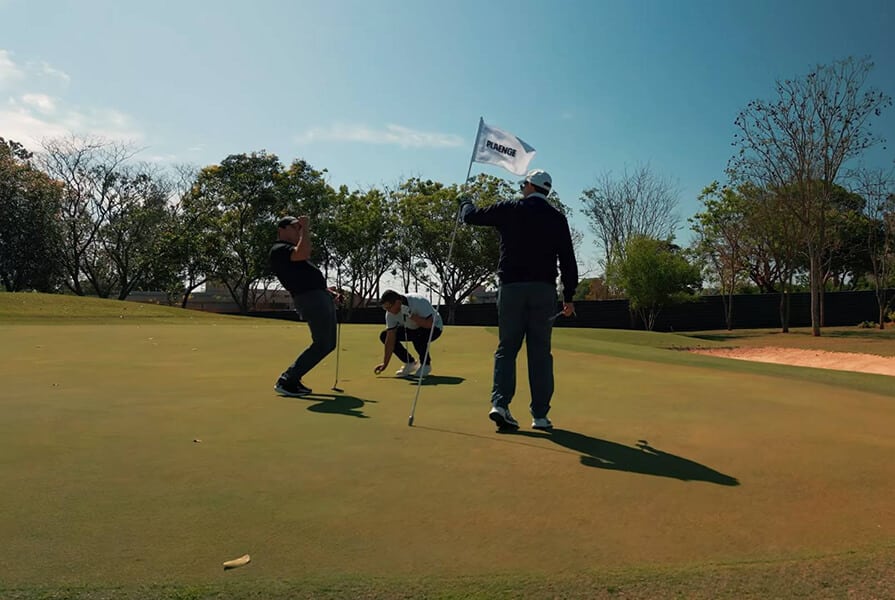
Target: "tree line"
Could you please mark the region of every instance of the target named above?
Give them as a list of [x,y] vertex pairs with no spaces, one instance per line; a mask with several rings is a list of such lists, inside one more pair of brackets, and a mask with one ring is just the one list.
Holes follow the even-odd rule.
[[[666,304],[683,300],[696,288],[723,296],[728,329],[733,327],[733,296],[741,292],[780,293],[780,324],[785,333],[789,328],[788,293],[805,289],[810,292],[812,331],[817,336],[823,323],[823,294],[825,290],[874,289],[879,307],[879,328],[883,328],[892,305],[886,290],[895,286],[895,182],[891,168],[866,168],[862,162],[868,150],[885,144],[873,129],[873,121],[892,105],[892,97],[868,84],[873,65],[869,58],[849,58],[817,67],[803,77],[776,81],[774,97],[751,101],[734,119],[737,129],[724,183],[712,182],[700,193],[701,211],[688,220],[695,237],[689,248],[681,249],[673,244],[676,221],[673,186],[642,168],[619,177],[605,176],[581,196],[592,228],[604,249],[606,278],[580,285],[579,297],[629,297],[635,310],[642,310],[645,322]],[[701,279],[687,266],[699,268]]]
[[[286,213],[313,216],[314,259],[332,283],[358,303],[378,296],[380,282],[387,273],[402,282],[404,289],[435,289],[450,312],[480,286],[494,283],[499,241],[492,228],[458,228],[450,264],[446,263],[460,193],[473,194],[480,206],[514,198],[517,190],[503,179],[481,174],[464,187],[418,178],[366,189],[332,188],[325,172],[298,158],[288,165],[266,150],[236,154],[203,168],[181,165],[165,168],[138,160],[138,150],[129,144],[75,135],[45,141],[35,151],[0,137],[0,281],[5,289],[86,294],[124,299],[134,291],[165,291],[170,301],[187,307],[191,293],[210,280],[224,285],[242,313],[262,302],[274,283],[267,257],[277,219]],[[788,330],[787,294],[806,287],[812,294],[812,326],[818,336],[823,322],[823,290],[869,288],[877,290],[881,328],[890,305],[884,289],[892,286],[895,269],[895,198],[890,170],[860,168],[863,153],[884,141],[873,133],[871,122],[892,104],[890,96],[868,85],[871,61],[851,58],[811,70],[805,77],[777,82],[773,99],[752,101],[736,117],[737,132],[724,182],[711,182],[699,197],[703,209],[689,220],[695,239],[686,249],[674,243],[680,220],[676,210],[680,194],[671,181],[644,166],[616,175],[607,172],[581,193],[580,202],[602,258],[602,276],[581,281],[577,299],[626,297],[649,328],[662,307],[704,293],[723,294],[728,327],[733,327],[733,294],[747,290],[780,294],[781,328]],[[568,216],[571,210],[554,193],[549,200]],[[579,250],[582,235],[572,232]]]
[[[129,145],[93,138],[73,136],[43,142],[41,152],[34,154],[17,142],[0,139],[0,280],[8,291],[33,290],[123,299],[136,290],[164,291],[170,300],[187,306],[191,292],[210,280],[224,285],[242,313],[251,310],[276,283],[267,260],[277,221],[283,214],[311,214],[314,243],[313,259],[333,284],[359,303],[378,295],[380,280],[388,273],[402,281],[406,290],[421,285],[438,291],[449,310],[479,287],[493,281],[499,246],[496,232],[487,228],[458,228],[450,265],[446,261],[458,203],[459,186],[411,177],[392,187],[349,190],[345,185],[335,189],[325,181],[325,173],[298,159],[285,166],[276,155],[263,151],[231,155],[217,164],[200,168],[181,166],[165,171],[154,165],[132,161],[137,151]],[[515,188],[504,180],[481,174],[465,188],[484,206],[514,197]],[[568,214],[568,209],[556,195],[550,202]]]

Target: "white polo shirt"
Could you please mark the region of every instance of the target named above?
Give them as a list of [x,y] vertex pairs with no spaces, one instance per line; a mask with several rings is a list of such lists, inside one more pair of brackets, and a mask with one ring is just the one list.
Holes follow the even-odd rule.
[[419,329],[419,325],[410,319],[410,315],[415,315],[422,318],[428,318],[434,315],[434,326],[440,329],[443,329],[443,321],[441,315],[437,312],[429,301],[422,295],[409,293],[404,295],[407,299],[407,303],[402,306],[402,311],[396,315],[386,311],[386,325],[387,329],[394,329],[400,325],[404,326],[407,330]]

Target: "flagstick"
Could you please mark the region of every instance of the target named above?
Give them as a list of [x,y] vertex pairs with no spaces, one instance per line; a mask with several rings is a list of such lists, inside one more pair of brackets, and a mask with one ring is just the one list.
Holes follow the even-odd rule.
[[[435,326],[435,314],[438,314],[442,301],[445,296],[446,288],[445,284],[432,317],[432,326],[430,330],[426,351],[421,364],[420,369],[421,371],[427,363],[431,344]],[[455,216],[455,223],[451,238],[446,264],[446,271],[449,268],[456,235],[459,225],[459,217],[460,207],[458,206]],[[480,117],[479,127],[469,164],[466,178],[463,185],[466,186],[470,177],[480,133],[481,133],[484,118]],[[423,378],[421,375],[417,382],[416,391],[408,421],[408,426],[413,426],[415,410],[420,394]]]

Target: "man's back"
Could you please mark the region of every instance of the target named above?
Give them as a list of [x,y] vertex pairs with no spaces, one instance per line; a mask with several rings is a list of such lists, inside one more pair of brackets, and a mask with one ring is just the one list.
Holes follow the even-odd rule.
[[541,281],[554,284],[557,276],[557,259],[561,267],[564,288],[573,291],[577,285],[577,268],[567,219],[561,212],[549,204],[542,194],[531,194],[518,201],[506,201],[487,207],[477,209],[472,207],[464,208],[463,219],[467,224],[495,226],[500,234],[500,257],[498,265],[498,273],[501,283],[510,283],[528,281]]

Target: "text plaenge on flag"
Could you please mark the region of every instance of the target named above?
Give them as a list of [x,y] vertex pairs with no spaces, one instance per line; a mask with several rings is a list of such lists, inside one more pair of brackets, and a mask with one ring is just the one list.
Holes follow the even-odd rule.
[[486,140],[486,147],[507,155],[511,157],[516,157],[516,151],[514,148],[508,147],[490,140]]
[[528,171],[528,166],[535,154],[535,149],[513,134],[488,125],[481,118],[471,161],[499,166],[517,175],[523,175]]

